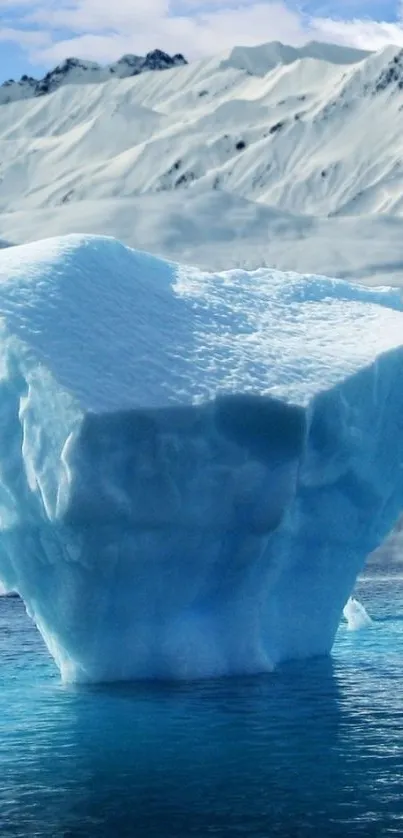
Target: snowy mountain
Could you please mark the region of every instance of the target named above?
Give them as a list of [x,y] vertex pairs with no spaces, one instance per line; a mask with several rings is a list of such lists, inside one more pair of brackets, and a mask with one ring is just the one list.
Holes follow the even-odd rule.
[[186,65],[187,61],[181,54],[177,54],[172,57],[158,49],[149,53],[144,57],[129,54],[124,56],[116,62],[104,67],[95,62],[85,61],[75,58],[68,58],[41,79],[37,80],[24,74],[19,81],[9,80],[0,85],[0,105],[23,99],[45,95],[53,92],[65,84],[89,84],[105,82],[113,77],[124,78],[135,76],[148,71],[158,71]]
[[272,266],[377,282],[400,283],[403,272],[403,50],[390,46],[375,54],[316,42],[297,49],[276,43],[251,48],[236,48],[224,55],[186,65],[181,55],[167,61],[176,64],[169,73],[138,72],[140,59],[127,57],[106,69],[84,62],[67,62],[40,83],[53,94],[37,96],[37,87],[22,102],[16,98],[0,108],[0,239],[19,243],[61,233],[84,232],[114,235],[128,244],[209,268]]

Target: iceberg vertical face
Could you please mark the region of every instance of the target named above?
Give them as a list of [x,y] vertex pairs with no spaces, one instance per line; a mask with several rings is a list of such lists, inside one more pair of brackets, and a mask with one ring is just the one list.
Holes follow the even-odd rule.
[[1,357],[0,362],[0,579],[22,597],[66,680],[96,681],[138,678],[186,678],[265,671],[285,659],[329,652],[343,608],[366,557],[388,534],[403,507],[403,318],[399,293],[386,289],[370,290],[342,282],[264,270],[249,274],[237,270],[215,276],[184,268],[127,249],[110,239],[72,237],[6,250],[0,256]]

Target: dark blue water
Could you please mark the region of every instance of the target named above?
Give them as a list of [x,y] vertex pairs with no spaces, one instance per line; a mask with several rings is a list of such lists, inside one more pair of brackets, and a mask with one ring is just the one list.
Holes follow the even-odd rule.
[[376,621],[372,628],[354,634],[341,627],[332,659],[289,665],[269,676],[185,685],[137,685],[95,688],[63,687],[40,639],[18,600],[0,599],[0,836],[28,838],[143,838],[187,838],[193,836],[248,836],[293,838],[347,836],[403,836],[403,579],[369,578],[361,582],[357,594]]

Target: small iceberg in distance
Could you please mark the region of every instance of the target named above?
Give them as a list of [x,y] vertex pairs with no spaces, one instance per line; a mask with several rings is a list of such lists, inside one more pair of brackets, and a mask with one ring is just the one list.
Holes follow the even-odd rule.
[[348,631],[357,631],[372,626],[373,622],[363,605],[355,597],[350,597],[347,602],[343,610],[343,615],[347,622]]

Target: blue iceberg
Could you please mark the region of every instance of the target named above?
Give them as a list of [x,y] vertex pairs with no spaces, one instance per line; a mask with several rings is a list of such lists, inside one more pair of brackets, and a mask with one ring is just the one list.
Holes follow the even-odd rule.
[[389,534],[403,507],[403,317],[400,291],[389,289],[371,289],[321,277],[302,276],[264,269],[250,273],[238,270],[215,274],[184,267],[130,249],[109,238],[71,236],[3,250],[0,255],[0,577],[6,588],[19,592],[66,681],[96,681],[144,678],[193,678],[268,671],[284,660],[329,653],[345,604],[368,554]]

